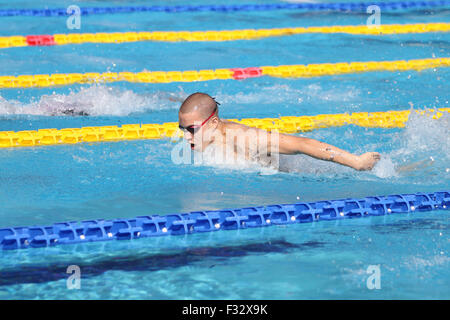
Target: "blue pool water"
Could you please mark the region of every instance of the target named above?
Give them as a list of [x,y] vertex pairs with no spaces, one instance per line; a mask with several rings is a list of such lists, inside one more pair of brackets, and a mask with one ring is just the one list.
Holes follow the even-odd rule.
[[[0,252],[0,299],[388,299],[450,298],[449,219],[448,210],[391,216],[193,235],[61,246],[54,248]],[[446,190],[450,188],[450,117],[447,113],[438,120],[413,114],[404,129],[377,129],[352,126],[316,130],[302,135],[324,141],[355,153],[379,151],[383,160],[370,172],[360,172],[301,156],[282,156],[280,164],[282,172],[267,172],[261,167],[228,165],[176,165],[171,160],[171,140],[150,140],[7,149],[0,149],[0,227],[42,225],[74,220],[128,218],[140,215],[159,214],[378,195]],[[0,94],[0,131],[177,121],[177,109],[185,96],[197,91],[208,92],[221,103],[220,114],[225,118],[268,117],[333,113],[449,107],[450,68],[440,68],[417,72],[381,72],[302,79],[255,78],[242,81],[222,80],[195,83],[78,85],[41,89],[1,89]],[[312,34],[244,41],[183,43],[143,42],[120,44],[91,44],[0,49],[1,75],[85,72],[161,70],[166,71],[354,61],[415,59],[450,56],[450,35],[446,33],[387,35],[382,37],[335,34]],[[83,16],[81,30],[67,30],[64,17],[0,17],[0,36],[81,32],[107,32],[157,30],[214,30],[329,25],[364,25],[368,15],[355,13],[298,12],[286,10],[270,12],[202,13],[147,13]],[[382,13],[381,23],[450,22],[450,10],[429,10]],[[15,8],[68,7],[72,1],[15,1]],[[67,290],[68,265],[78,265],[81,269],[81,290]],[[367,289],[368,267],[380,266],[381,289]],[[122,1],[83,1],[84,6],[122,6]],[[60,115],[65,107],[87,112],[90,116],[73,117]],[[397,166],[423,161],[413,171],[399,172]],[[181,1],[152,1],[152,4],[187,4]],[[0,1],[0,8],[12,8],[9,1]],[[191,1],[190,4],[204,4],[208,1]],[[135,0],[136,5],[149,3]]]

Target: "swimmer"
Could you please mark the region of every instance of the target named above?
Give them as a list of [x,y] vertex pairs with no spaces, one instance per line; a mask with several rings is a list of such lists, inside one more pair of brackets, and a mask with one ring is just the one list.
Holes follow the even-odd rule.
[[[330,161],[359,170],[371,170],[380,159],[380,154],[376,152],[368,152],[361,155],[356,155],[340,149],[334,146],[313,139],[285,134],[268,132],[264,130],[250,127],[230,121],[220,119],[218,113],[218,103],[208,94],[197,92],[186,98],[179,109],[179,128],[184,132],[184,137],[190,144],[192,150],[203,152],[209,146],[214,145],[228,150],[231,148],[235,154],[242,154],[248,159],[250,155],[262,156],[267,155],[286,154],[290,155],[303,154],[322,160]],[[242,144],[241,136],[245,136]]]
[[66,109],[61,111],[63,114],[73,116],[88,116],[90,115],[86,112],[82,110],[83,111],[76,111],[73,109]]
[[83,110],[79,111],[76,111],[75,108],[63,108],[65,109],[61,109],[53,111],[50,115],[53,116],[60,116],[64,115],[76,117],[74,116],[89,116],[89,113]]

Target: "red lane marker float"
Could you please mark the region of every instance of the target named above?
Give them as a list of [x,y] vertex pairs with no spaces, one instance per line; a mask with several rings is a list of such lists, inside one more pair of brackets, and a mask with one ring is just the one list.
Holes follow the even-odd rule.
[[28,45],[31,46],[39,46],[50,45],[54,45],[56,44],[53,36],[51,35],[29,35],[31,36],[26,36],[26,40]]
[[247,68],[237,68],[229,69],[234,72],[232,76],[235,80],[239,80],[254,77],[258,77],[262,76],[262,69],[258,67],[249,67]]

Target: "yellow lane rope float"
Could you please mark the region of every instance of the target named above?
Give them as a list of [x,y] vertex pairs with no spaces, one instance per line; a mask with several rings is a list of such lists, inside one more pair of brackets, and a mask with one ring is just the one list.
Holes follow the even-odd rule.
[[78,33],[46,35],[12,36],[0,37],[0,48],[31,46],[40,46],[91,43],[118,43],[144,41],[165,41],[169,42],[184,41],[216,41],[249,40],[269,37],[284,36],[309,33],[343,33],[359,35],[376,35],[399,34],[415,33],[450,32],[450,23],[420,23],[418,24],[395,24],[374,26],[358,25],[328,26],[298,27],[266,29],[253,29],[210,31],[169,31],[135,32],[95,33]]
[[203,81],[223,79],[233,79],[238,80],[255,77],[267,76],[288,78],[309,77],[379,71],[402,71],[411,70],[420,71],[426,69],[450,66],[450,57],[438,58],[407,60],[381,61],[330,63],[299,65],[265,66],[259,67],[216,69],[193,71],[145,71],[136,73],[130,72],[81,73],[70,73],[9,76],[0,76],[0,88],[13,88],[46,87],[69,85],[77,83],[106,83],[122,81],[137,83],[159,83]]
[[[70,144],[86,142],[101,142],[146,139],[158,139],[168,137],[181,137],[182,133],[178,128],[178,122],[170,122],[161,124],[128,124],[120,126],[108,126],[56,129],[46,129],[19,131],[0,131],[0,148]],[[383,128],[395,128],[404,127],[410,114],[409,110],[398,111],[346,113],[342,114],[328,114],[312,116],[288,116],[277,118],[262,118],[228,119],[251,127],[255,127],[269,131],[276,131],[282,133],[293,133],[310,131],[315,129],[340,126],[351,124],[364,127]],[[421,111],[416,110],[417,113],[431,116],[435,119],[440,118],[444,112],[450,113],[450,108],[441,108],[437,110],[429,109]]]

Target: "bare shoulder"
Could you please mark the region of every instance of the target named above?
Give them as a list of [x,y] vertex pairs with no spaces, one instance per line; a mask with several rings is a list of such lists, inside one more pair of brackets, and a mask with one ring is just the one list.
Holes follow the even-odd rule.
[[244,132],[248,130],[255,129],[239,123],[227,120],[223,120],[222,119],[225,130],[235,130],[244,131]]
[[264,130],[242,124],[228,120],[222,120],[224,125],[224,127],[227,131],[228,129],[233,130],[240,130],[241,132],[256,131],[254,132],[264,131]]

